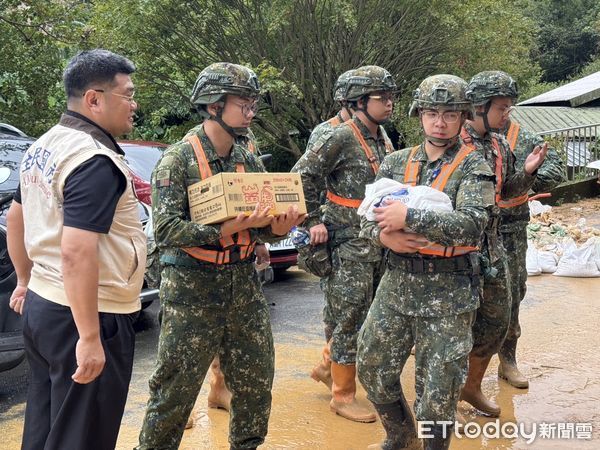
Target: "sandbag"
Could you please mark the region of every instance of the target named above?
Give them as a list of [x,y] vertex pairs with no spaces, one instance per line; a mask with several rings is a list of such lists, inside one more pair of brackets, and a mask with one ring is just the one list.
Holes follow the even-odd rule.
[[573,277],[600,277],[600,270],[597,264],[596,247],[595,245],[583,245],[579,248],[570,248],[564,253],[559,262],[557,270],[552,274],[556,276]]
[[539,260],[539,256],[538,251],[530,240],[528,243],[526,254],[526,268],[528,276],[536,276],[541,275],[542,271]]

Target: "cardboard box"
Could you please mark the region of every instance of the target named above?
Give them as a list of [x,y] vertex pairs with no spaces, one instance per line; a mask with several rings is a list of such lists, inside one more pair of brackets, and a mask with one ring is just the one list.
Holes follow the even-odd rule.
[[306,213],[306,208],[300,175],[295,173],[227,173],[218,174],[194,184],[188,187],[188,197],[192,221],[203,224],[210,224],[222,222],[235,217],[242,212],[250,216],[258,202],[263,207],[270,207],[270,214],[275,215],[285,213],[290,205],[297,205],[300,214]]

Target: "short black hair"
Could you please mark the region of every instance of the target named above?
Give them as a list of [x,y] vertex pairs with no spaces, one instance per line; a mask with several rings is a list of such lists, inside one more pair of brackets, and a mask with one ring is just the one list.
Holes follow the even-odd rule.
[[104,49],[94,49],[80,52],[70,60],[63,74],[63,81],[66,93],[68,98],[81,97],[90,86],[95,83],[112,83],[116,75],[121,73],[128,75],[135,71],[135,65],[127,58]]

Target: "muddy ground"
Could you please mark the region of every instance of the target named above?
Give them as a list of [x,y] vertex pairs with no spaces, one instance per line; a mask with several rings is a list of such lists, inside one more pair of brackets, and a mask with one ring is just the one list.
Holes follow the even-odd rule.
[[[600,442],[600,279],[562,278],[547,274],[529,279],[527,296],[521,308],[522,336],[517,353],[521,369],[531,380],[529,390],[515,389],[496,377],[497,363],[495,357],[484,380],[484,391],[502,406],[501,423],[524,424],[528,433],[535,424],[538,428],[538,436],[531,445],[522,437],[508,438],[454,438],[450,449],[599,449]],[[320,322],[322,299],[317,279],[292,269],[279,281],[266,287],[266,295],[270,304],[276,347],[276,372],[270,430],[264,449],[306,449],[361,450],[383,438],[381,423],[367,424],[352,423],[331,413],[328,408],[329,396],[325,386],[315,383],[307,374],[318,359],[323,341]],[[153,369],[158,331],[156,316],[158,305],[153,305],[139,320],[133,378],[117,449],[131,449],[136,444],[147,398],[147,381]],[[0,449],[19,449],[26,387],[26,363],[0,376]],[[228,412],[206,408],[207,385],[205,381],[198,398],[197,426],[184,433],[181,449],[227,449]],[[414,399],[414,362],[412,356],[406,365],[402,379],[409,401]],[[465,404],[460,406],[466,418],[482,426],[495,420],[479,416]],[[573,221],[580,205],[565,204],[553,211]],[[595,209],[583,212],[589,221],[600,221],[600,202],[594,200]],[[588,425],[575,424],[589,424],[592,428],[589,439],[585,439]],[[364,391],[360,390],[358,399],[366,403]],[[552,438],[542,437],[542,429]]]

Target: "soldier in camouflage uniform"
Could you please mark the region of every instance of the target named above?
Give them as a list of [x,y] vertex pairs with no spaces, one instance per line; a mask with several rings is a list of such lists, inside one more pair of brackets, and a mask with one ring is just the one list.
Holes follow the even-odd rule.
[[[451,199],[454,209],[451,213],[411,209],[400,202],[390,202],[375,209],[377,222],[363,219],[361,234],[379,246],[389,249],[386,259],[387,268],[359,336],[357,361],[359,378],[378,412],[386,433],[381,449],[419,448],[411,413],[402,391],[400,376],[411,349],[415,344],[416,418],[420,421],[453,421],[461,387],[466,376],[468,354],[472,346],[471,326],[479,301],[479,258],[477,246],[488,219],[488,210],[494,203],[493,175],[482,156],[471,147],[464,146],[459,138],[461,127],[465,120],[472,115],[472,107],[465,94],[467,83],[460,78],[450,75],[435,75],[425,79],[416,91],[410,114],[420,117],[425,139],[421,145],[396,152],[385,159],[376,178],[389,178],[406,184],[430,186],[446,193]],[[444,434],[443,425],[433,424],[430,438],[422,440],[426,449],[447,449],[450,441],[451,428]]]
[[[520,169],[515,170],[515,159],[504,136],[498,133],[506,124],[508,116],[517,94],[516,82],[506,73],[498,71],[488,71],[477,74],[470,80],[466,96],[472,101],[475,108],[475,119],[466,121],[461,136],[465,143],[474,145],[479,153],[485,158],[496,177],[496,203],[526,194],[536,180],[536,170],[545,158],[546,149],[537,149],[529,155]],[[484,283],[483,296],[473,328],[474,345],[469,357],[469,369],[467,379],[461,393],[461,398],[485,414],[494,417],[500,416],[500,406],[485,397],[481,390],[481,383],[492,356],[499,351],[507,332],[510,320],[511,290],[507,258],[499,230],[499,207],[495,206],[483,237],[481,253],[484,270]]]
[[[519,322],[519,306],[525,296],[527,275],[526,264],[527,236],[526,228],[530,218],[528,200],[528,195],[523,196],[498,203],[501,209],[501,221],[500,229],[508,260],[510,261],[512,299],[511,316],[508,332],[499,352],[500,363],[498,369],[498,375],[514,387],[526,389],[529,385],[527,378],[519,371],[516,361],[516,353],[517,341],[521,334],[521,330]],[[517,170],[521,170],[526,158],[537,147],[541,147],[545,144],[543,139],[510,119],[505,134],[511,150],[515,156]],[[545,161],[538,170],[536,178],[531,188],[534,193],[541,193],[550,191],[565,179],[565,167],[562,159],[555,149],[549,148]]]
[[[357,335],[372,301],[374,277],[382,258],[382,249],[359,237],[360,221],[356,211],[364,196],[365,185],[372,182],[386,153],[391,147],[381,130],[381,124],[391,117],[393,106],[393,96],[396,86],[388,71],[378,66],[364,66],[353,71],[352,76],[348,79],[345,97],[355,112],[353,119],[335,128],[332,134],[322,144],[312,146],[301,158],[292,170],[301,174],[309,216],[307,223],[311,236],[311,244],[317,245],[328,241],[328,230],[334,230],[329,243],[332,253],[332,272],[323,282],[326,306],[332,328],[330,342],[331,353],[332,399],[330,403],[331,410],[350,420],[362,422],[375,422],[376,417],[373,411],[360,405],[356,400],[355,364]],[[322,209],[319,200],[322,180],[326,180],[327,200]]]
[[[325,141],[327,141],[337,126],[346,121],[351,119],[353,112],[345,98],[348,78],[352,75],[353,70],[349,70],[340,75],[337,80],[334,89],[334,100],[340,103],[341,107],[335,116],[321,123],[314,128],[309,138],[305,152],[311,152],[314,147],[321,147]],[[321,361],[311,370],[311,378],[318,382],[323,382],[330,390],[332,385],[331,372],[330,342],[335,324],[335,322],[325,304],[323,315],[325,327],[324,328],[326,343],[323,348]],[[323,178],[318,186],[320,203],[324,203],[326,196],[326,190],[325,181]],[[313,219],[320,220],[320,208],[315,208],[309,216]]]
[[218,355],[228,387],[232,394],[229,439],[232,449],[254,449],[263,442],[267,433],[274,365],[273,342],[268,309],[253,263],[253,247],[256,240],[273,241],[281,239],[299,219],[296,208],[290,207],[287,213],[276,217],[267,216],[268,209],[256,208],[250,216],[242,215],[216,225],[201,225],[190,220],[187,188],[201,179],[220,172],[262,172],[265,168],[257,157],[235,142],[237,136],[245,133],[256,112],[259,87],[256,75],[247,67],[226,63],[215,63],[201,71],[194,88],[191,101],[208,116],[208,120],[189,131],[185,138],[165,151],[152,175],[155,238],[160,250],[162,269],[160,291],[163,312],[156,369],[150,380],[150,397],[137,449],[177,449],[202,381],[214,357]]

